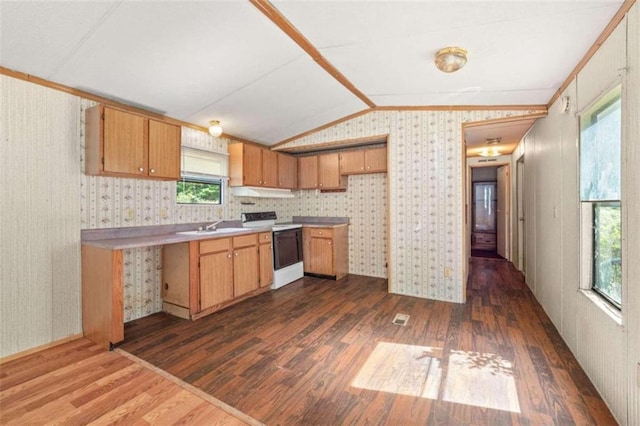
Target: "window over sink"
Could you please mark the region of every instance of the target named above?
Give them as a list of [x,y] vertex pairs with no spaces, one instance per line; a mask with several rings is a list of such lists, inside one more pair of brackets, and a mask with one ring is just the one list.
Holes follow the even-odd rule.
[[177,182],[176,189],[176,200],[178,204],[192,204],[219,205],[223,204],[224,181],[228,178],[228,155],[226,154],[208,151],[185,147],[182,147],[181,164],[181,179]]

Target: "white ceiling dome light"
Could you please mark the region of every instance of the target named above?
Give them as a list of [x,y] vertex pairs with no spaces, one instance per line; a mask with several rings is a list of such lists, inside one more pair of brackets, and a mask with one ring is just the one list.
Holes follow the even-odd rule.
[[223,133],[223,129],[220,124],[221,123],[217,120],[211,120],[210,122],[210,126],[208,130],[211,135],[215,137],[219,137]]

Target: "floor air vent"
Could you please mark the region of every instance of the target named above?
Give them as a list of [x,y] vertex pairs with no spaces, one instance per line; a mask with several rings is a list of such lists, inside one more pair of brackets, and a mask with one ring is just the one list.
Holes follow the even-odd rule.
[[409,315],[403,314],[396,314],[392,322],[395,325],[399,325],[404,326],[407,324],[409,317]]

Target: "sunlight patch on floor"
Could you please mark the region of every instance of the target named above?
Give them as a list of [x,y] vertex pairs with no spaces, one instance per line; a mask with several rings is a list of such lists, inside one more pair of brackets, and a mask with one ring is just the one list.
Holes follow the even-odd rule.
[[520,413],[516,386],[512,371],[512,363],[498,355],[487,353],[469,352],[454,350],[450,351],[444,390],[442,397],[444,401],[514,412]]
[[452,350],[444,357],[442,348],[400,344],[385,342],[379,342],[352,382],[354,387],[457,403],[519,413],[520,409],[511,362],[495,354]]

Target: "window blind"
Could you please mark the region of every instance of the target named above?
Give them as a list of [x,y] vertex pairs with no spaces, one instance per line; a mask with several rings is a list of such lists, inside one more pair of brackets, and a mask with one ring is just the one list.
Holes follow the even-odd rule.
[[182,176],[216,178],[221,178],[223,179],[228,177],[228,154],[208,151],[186,147],[182,147]]

